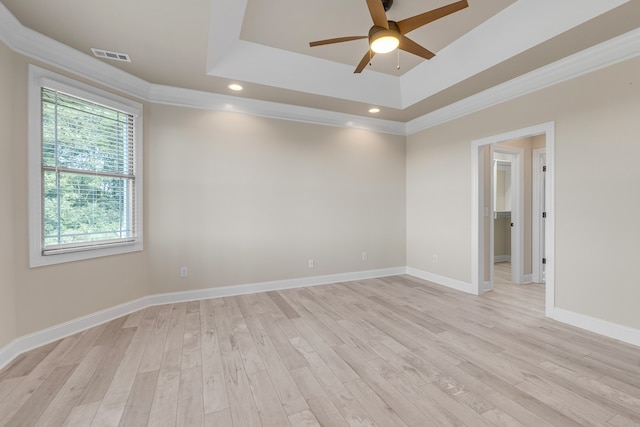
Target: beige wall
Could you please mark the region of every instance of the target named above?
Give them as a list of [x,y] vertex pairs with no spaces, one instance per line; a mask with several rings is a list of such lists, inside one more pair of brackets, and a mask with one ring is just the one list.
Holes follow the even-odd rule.
[[[409,266],[470,282],[471,208],[470,145],[473,140],[554,120],[556,124],[555,169],[556,272],[555,281],[556,305],[564,309],[635,328],[640,327],[640,311],[636,308],[640,297],[636,267],[640,254],[640,224],[637,220],[640,203],[638,195],[640,146],[638,139],[640,132],[640,58],[636,58],[421,132],[407,137],[407,258]],[[442,263],[431,263],[431,253],[445,253]]]
[[[405,137],[355,130],[270,119],[223,112],[155,105],[151,109],[151,146],[147,153],[149,162],[149,219],[148,228],[152,292],[166,292],[405,266]],[[189,278],[179,278],[180,266],[189,267]],[[316,266],[310,270],[307,262],[313,258]],[[361,254],[366,251],[369,259],[363,263]]]
[[13,92],[14,88],[12,82],[14,59],[14,55],[4,44],[0,43],[0,95],[0,147],[0,237],[0,288],[0,348],[16,337],[16,310],[14,260],[14,217],[12,200],[14,196],[13,185],[13,152],[14,148],[13,137]]
[[[0,74],[0,85],[8,85],[13,88],[13,95],[9,101],[10,107],[13,112],[13,125],[11,137],[2,139],[2,150],[9,150],[12,154],[7,166],[12,179],[12,185],[0,184],[0,197],[10,201],[13,208],[12,239],[0,239],[13,254],[13,274],[8,275],[15,280],[15,334],[2,333],[6,337],[0,344],[5,344],[17,336],[21,336],[133,300],[148,294],[148,264],[146,251],[125,255],[30,269],[28,265],[27,141],[27,59],[19,55],[8,56],[11,70],[10,74]],[[4,204],[0,211],[0,219],[5,213]],[[2,69],[7,65],[3,55]],[[2,156],[2,163],[7,157]]]
[[[454,279],[470,282],[471,250],[471,140],[553,120],[556,124],[556,213],[556,301],[557,307],[640,329],[640,315],[636,307],[640,297],[635,266],[640,256],[640,223],[636,219],[640,206],[638,195],[640,144],[636,141],[640,132],[640,59],[635,59],[578,78],[407,137],[406,153],[403,137],[217,112],[156,105],[145,105],[145,209],[145,252],[33,269],[28,269],[27,242],[27,59],[0,46],[0,88],[4,95],[0,103],[0,199],[0,209],[0,347],[15,338],[152,293],[175,291],[407,265]],[[179,266],[189,266],[190,277],[179,279]],[[315,258],[316,268],[308,269],[307,259]],[[369,261],[361,262],[361,251],[368,251]]]

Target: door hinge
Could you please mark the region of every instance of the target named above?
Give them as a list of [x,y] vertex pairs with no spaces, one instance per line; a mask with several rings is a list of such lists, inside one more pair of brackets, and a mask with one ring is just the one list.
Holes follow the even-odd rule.
[[546,258],[542,258],[542,264],[546,264]]
[[547,217],[547,213],[545,212],[542,213],[542,218],[546,218]]
[[545,172],[546,172],[546,165],[542,166],[542,171]]

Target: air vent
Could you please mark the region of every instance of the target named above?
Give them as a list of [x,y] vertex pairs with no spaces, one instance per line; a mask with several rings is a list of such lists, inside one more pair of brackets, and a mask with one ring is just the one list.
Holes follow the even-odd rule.
[[128,54],[121,53],[93,48],[91,49],[95,56],[99,58],[103,58],[115,60],[127,62],[132,62]]

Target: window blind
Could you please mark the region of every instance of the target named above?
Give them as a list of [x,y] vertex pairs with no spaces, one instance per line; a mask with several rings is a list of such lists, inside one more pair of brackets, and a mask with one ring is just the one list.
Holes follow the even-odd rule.
[[128,113],[69,95],[59,91],[43,87],[41,91],[42,125],[42,241],[42,255],[115,245],[120,245],[135,241],[136,236],[135,193],[136,179],[134,135],[134,117]]

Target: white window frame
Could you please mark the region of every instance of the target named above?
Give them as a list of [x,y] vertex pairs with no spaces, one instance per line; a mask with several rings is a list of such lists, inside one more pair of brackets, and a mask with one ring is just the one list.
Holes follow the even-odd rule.
[[[30,267],[37,267],[113,255],[143,251],[143,213],[142,128],[142,104],[74,80],[45,69],[29,64],[28,104],[28,191],[29,213],[29,245]],[[67,94],[116,109],[132,115],[134,122],[135,199],[134,211],[136,227],[136,235],[134,241],[103,247],[93,247],[81,248],[76,251],[43,255],[43,240],[42,231],[43,215],[42,160],[42,130],[41,93],[42,87],[58,90]]]

